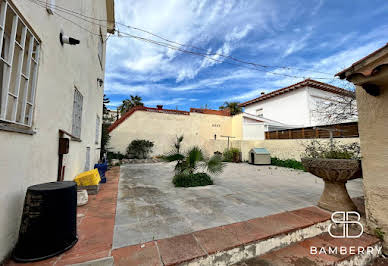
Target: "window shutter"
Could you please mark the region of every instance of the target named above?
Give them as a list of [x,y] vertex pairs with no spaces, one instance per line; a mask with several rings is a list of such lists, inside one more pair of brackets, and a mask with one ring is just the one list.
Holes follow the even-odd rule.
[[99,143],[99,139],[100,125],[100,118],[97,114],[96,121],[96,138],[95,143],[97,144]]
[[74,93],[73,111],[72,130],[72,134],[80,139],[81,135],[82,113],[83,99],[83,97],[81,93],[75,88]]

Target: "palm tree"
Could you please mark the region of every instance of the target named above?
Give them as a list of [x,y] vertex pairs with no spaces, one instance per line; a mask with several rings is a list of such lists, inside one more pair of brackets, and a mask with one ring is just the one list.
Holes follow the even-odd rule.
[[170,162],[176,161],[177,163],[175,169],[176,174],[184,174],[191,175],[201,169],[213,174],[218,174],[222,172],[225,165],[222,161],[222,157],[219,155],[214,155],[208,159],[200,148],[195,146],[191,148],[185,153],[180,152],[181,147],[181,143],[183,140],[183,136],[179,136],[181,137],[177,137],[176,143],[174,143],[174,151],[167,155],[162,157],[164,160]]
[[119,109],[121,114],[123,114],[127,112],[132,108],[136,106],[144,106],[143,102],[141,97],[136,95],[137,96],[130,95],[130,99],[126,99],[122,101],[124,102],[117,108]]
[[235,115],[241,113],[242,113],[242,108],[243,107],[239,106],[239,102],[229,102],[225,101],[223,105],[219,107],[220,110],[224,110],[229,109],[231,115]]

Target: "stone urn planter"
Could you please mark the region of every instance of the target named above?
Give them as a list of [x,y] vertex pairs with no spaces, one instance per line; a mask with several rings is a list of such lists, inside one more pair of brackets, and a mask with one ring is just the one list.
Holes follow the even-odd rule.
[[347,181],[353,179],[362,177],[361,161],[356,159],[332,159],[310,158],[302,158],[302,163],[305,169],[312,174],[323,179],[324,181],[324,190],[317,205],[331,211],[345,211],[358,210],[351,199],[345,186]]

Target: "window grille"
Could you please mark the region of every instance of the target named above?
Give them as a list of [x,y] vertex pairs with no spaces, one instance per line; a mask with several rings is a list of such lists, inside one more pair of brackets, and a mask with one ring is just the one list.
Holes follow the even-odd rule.
[[33,32],[15,10],[8,1],[0,0],[1,4],[0,9],[0,49],[1,53],[0,60],[0,120],[10,123],[31,127],[33,114],[35,97],[38,67],[40,44]]
[[83,97],[81,93],[79,92],[77,88],[75,88],[74,93],[73,111],[72,128],[72,134],[80,139],[81,135],[82,113]]

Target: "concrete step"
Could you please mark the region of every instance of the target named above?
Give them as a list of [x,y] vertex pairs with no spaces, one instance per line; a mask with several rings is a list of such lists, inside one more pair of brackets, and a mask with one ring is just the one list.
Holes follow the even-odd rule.
[[269,252],[286,247],[293,244],[316,236],[326,232],[330,221],[331,213],[314,206],[254,219],[246,221],[204,230],[174,237],[121,248],[112,251],[115,265],[229,265],[262,255]]
[[322,233],[320,235],[298,242],[277,250],[234,264],[234,266],[251,266],[264,265],[269,266],[292,265],[302,265],[306,266],[311,265],[355,265],[359,266],[366,265],[371,265],[375,259],[381,255],[381,242],[375,237],[364,233],[360,238],[346,239],[333,238],[327,233]]

